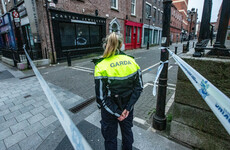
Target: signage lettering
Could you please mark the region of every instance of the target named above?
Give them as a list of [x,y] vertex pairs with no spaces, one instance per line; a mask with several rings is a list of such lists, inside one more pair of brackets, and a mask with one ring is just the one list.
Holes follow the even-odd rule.
[[115,67],[123,65],[128,65],[132,63],[129,61],[118,61],[120,62],[112,63],[110,65],[111,67]]

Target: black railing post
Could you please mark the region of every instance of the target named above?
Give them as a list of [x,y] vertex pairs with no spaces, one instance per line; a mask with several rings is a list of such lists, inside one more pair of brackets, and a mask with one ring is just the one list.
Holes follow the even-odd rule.
[[[153,123],[152,125],[155,129],[160,130],[165,130],[166,128],[165,106],[166,100],[167,84],[168,64],[169,63],[165,63],[162,71],[159,78],[158,93],[157,99],[156,112],[153,117]],[[164,10],[163,17],[163,24],[162,37],[162,41],[161,46],[164,47],[168,47],[170,43],[170,26],[171,10],[171,6],[172,0],[164,0],[163,3]],[[166,48],[162,48],[164,49],[161,49],[161,61],[164,62],[168,60],[169,56],[168,50]]]
[[178,47],[176,45],[175,50],[175,54],[177,54],[177,49]]
[[67,52],[67,60],[68,66],[71,66],[71,55],[70,57],[71,53],[72,52]]

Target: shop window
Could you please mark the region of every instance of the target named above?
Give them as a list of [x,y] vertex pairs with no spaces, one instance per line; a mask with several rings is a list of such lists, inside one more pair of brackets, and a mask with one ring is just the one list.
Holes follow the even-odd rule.
[[131,0],[131,13],[132,15],[136,15],[136,0]]
[[101,36],[100,32],[101,34],[100,27],[101,26],[90,25],[90,35],[91,41],[90,39],[91,43],[91,46],[100,46],[101,42]]
[[154,30],[154,36],[153,41],[154,39],[153,43],[156,44],[157,44],[158,31],[156,30]]
[[110,0],[111,4],[111,8],[118,9],[118,0]]
[[132,27],[130,26],[126,26],[126,43],[131,43],[131,35]]
[[137,43],[140,43],[140,28],[138,26],[137,35]]
[[60,30],[61,44],[63,48],[66,47],[64,48],[69,48],[73,47],[74,48],[76,44],[75,37],[76,37],[75,34],[75,25],[70,23],[60,23],[59,26]]
[[89,26],[84,24],[77,24],[77,37],[76,39],[77,47],[86,47],[90,46],[89,30]]
[[152,40],[151,41],[152,37],[152,29],[145,28],[144,31],[144,45],[147,45],[148,39],[150,44],[153,42],[151,42]]
[[146,19],[150,18],[148,17],[151,16],[151,4],[150,6],[147,2],[146,5],[145,9],[146,15]]

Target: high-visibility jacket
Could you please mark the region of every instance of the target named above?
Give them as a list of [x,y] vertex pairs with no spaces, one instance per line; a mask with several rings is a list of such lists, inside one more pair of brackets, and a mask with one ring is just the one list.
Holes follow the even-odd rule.
[[[96,100],[99,107],[103,107],[110,113],[119,118],[123,110],[125,109],[129,111],[132,110],[134,105],[140,96],[143,89],[143,84],[141,72],[139,65],[135,61],[132,57],[127,55],[122,52],[118,53],[120,54],[116,54],[108,58],[103,58],[96,60],[92,60],[95,64],[95,73],[94,71],[95,82]],[[118,100],[122,100],[119,103]]]

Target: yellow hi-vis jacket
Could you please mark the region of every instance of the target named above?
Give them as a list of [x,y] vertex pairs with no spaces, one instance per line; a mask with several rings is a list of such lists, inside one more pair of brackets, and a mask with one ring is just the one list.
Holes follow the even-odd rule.
[[143,84],[140,67],[133,58],[127,55],[122,52],[108,58],[104,58],[92,61],[95,63],[95,73],[94,71],[95,81],[96,100],[99,107],[102,107],[110,113],[119,118],[125,108],[128,111],[132,110],[134,105],[140,96],[143,89]]

